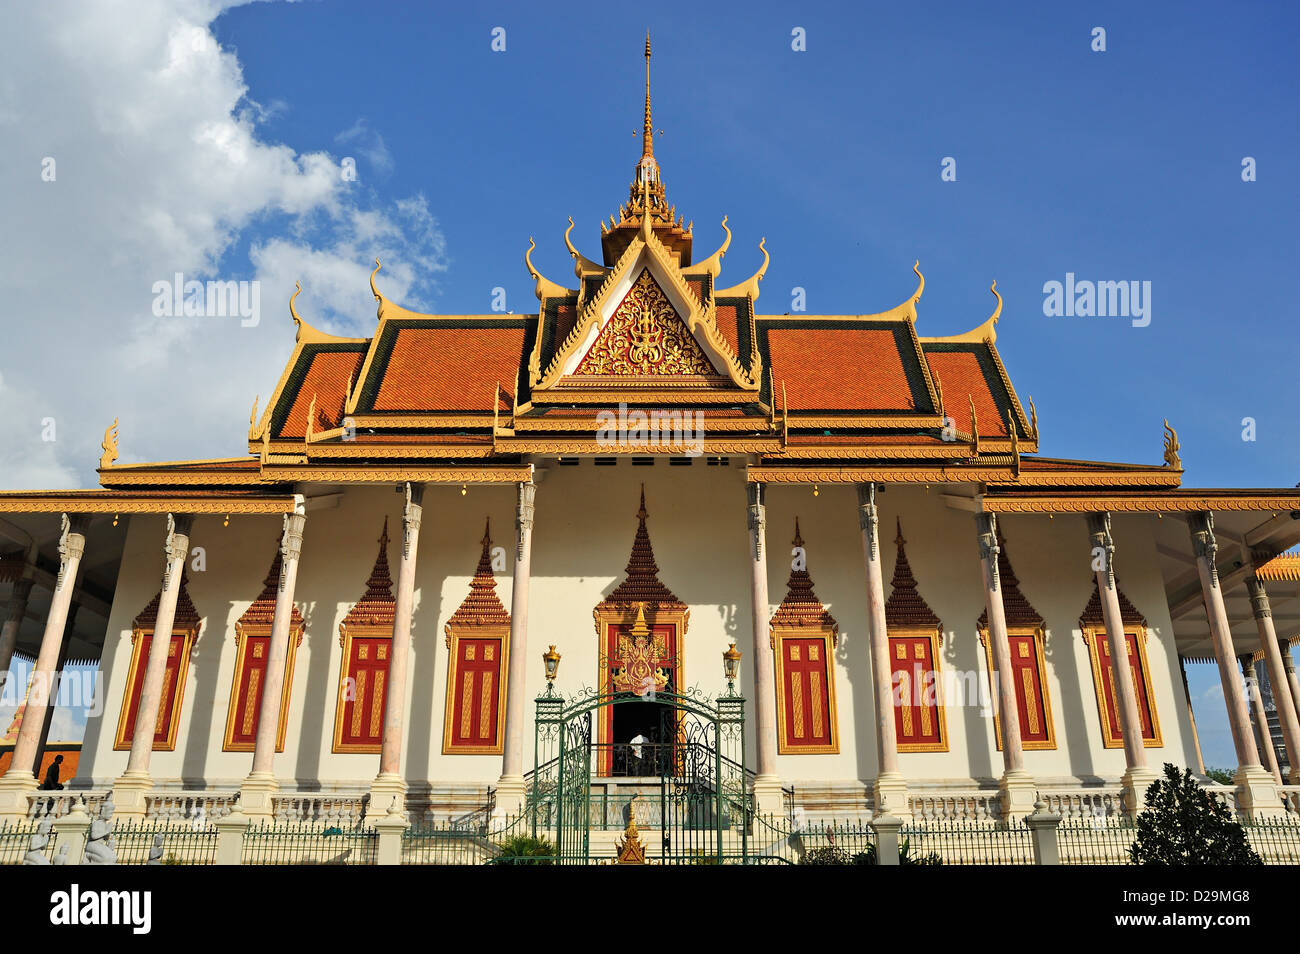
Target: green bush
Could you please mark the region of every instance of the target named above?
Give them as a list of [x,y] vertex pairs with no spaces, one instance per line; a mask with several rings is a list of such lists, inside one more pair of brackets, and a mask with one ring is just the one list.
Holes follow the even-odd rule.
[[546,839],[523,835],[517,835],[506,839],[498,844],[500,854],[493,860],[492,864],[528,865],[554,865],[555,847]]
[[1219,784],[1230,785],[1234,784],[1233,774],[1228,770],[1216,768],[1206,768],[1205,775]]
[[1128,850],[1133,864],[1153,866],[1213,865],[1257,865],[1263,862],[1250,846],[1244,829],[1221,800],[1203,789],[1187,769],[1181,776],[1175,765],[1164,763],[1164,778],[1156,780],[1146,791],[1143,810],[1136,819],[1137,837]]

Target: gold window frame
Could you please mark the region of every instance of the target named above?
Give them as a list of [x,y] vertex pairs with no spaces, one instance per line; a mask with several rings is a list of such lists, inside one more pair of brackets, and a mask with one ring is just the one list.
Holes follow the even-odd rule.
[[[611,671],[611,661],[608,655],[609,631],[610,626],[632,626],[636,619],[637,604],[633,603],[599,606],[592,611],[598,640],[597,653],[597,682],[600,697],[610,697],[614,692]],[[661,608],[652,603],[645,603],[644,608],[650,628],[659,625],[675,625],[674,671],[676,692],[681,695],[685,686],[684,647],[690,613],[688,608],[681,609]],[[612,722],[613,707],[606,707],[604,715],[596,719],[596,742],[607,752],[612,739],[608,738],[610,731],[606,724]],[[677,721],[679,728],[686,713],[677,706]]]
[[[904,743],[898,737],[898,730],[895,722],[895,735],[897,751],[901,753],[910,752],[948,752],[950,744],[946,726],[946,709],[944,701],[942,679],[942,665],[940,651],[942,644],[942,631],[937,627],[933,628],[921,626],[905,627],[887,629],[887,643],[894,639],[924,639],[929,641],[935,692],[936,718],[939,731],[939,741],[935,743]],[[893,661],[891,657],[891,694],[892,686]]]
[[[836,692],[836,663],[834,652],[838,642],[838,629],[824,624],[816,626],[794,626],[786,624],[776,624],[771,626],[769,643],[774,655],[777,705],[778,755],[800,755],[839,754],[840,746]],[[822,640],[827,686],[829,743],[824,745],[805,745],[791,742],[787,734],[785,689],[786,681],[785,657],[782,642],[791,639],[818,639]]]
[[[353,639],[387,639],[391,648],[392,630],[390,626],[361,623],[350,626],[344,624],[340,625],[340,643],[342,647],[336,703],[336,715],[333,738],[332,752],[336,754],[379,754],[382,750],[382,742],[374,744],[343,743],[342,731],[349,664]],[[386,718],[386,709],[390,682],[386,680],[384,701]],[[391,654],[389,660],[391,674]]]
[[[442,755],[502,755],[504,751],[504,722],[507,702],[510,626],[507,622],[477,626],[467,624],[445,625],[445,641],[448,651],[447,677]],[[500,648],[497,687],[497,718],[496,744],[489,746],[452,745],[452,726],[454,721],[456,676],[460,656],[459,643],[462,638],[475,640],[496,639]]]
[[[174,751],[178,732],[180,714],[183,709],[183,702],[191,651],[201,627],[201,621],[181,631],[173,630],[170,638],[183,637],[181,657],[176,669],[176,690],[168,720],[168,733],[165,742],[153,742],[152,751]],[[114,751],[126,751],[131,749],[133,740],[126,738],[131,702],[137,682],[145,677],[142,668],[147,667],[147,658],[141,659],[142,635],[149,635],[151,645],[155,634],[153,625],[143,626],[133,626],[131,636],[133,646],[127,683],[117,726],[114,745]]]
[[[1022,740],[1022,750],[1053,750],[1057,748],[1050,687],[1048,682],[1044,648],[1046,632],[1043,626],[1007,626],[1007,636],[1032,636],[1043,701],[1043,711],[1048,737],[1044,740]],[[998,698],[998,687],[994,678],[995,668],[989,633],[986,627],[979,630],[979,638],[984,647],[987,666],[987,677],[992,698]],[[999,710],[994,706],[995,742],[998,752],[1003,750]]]
[[[228,708],[228,714],[223,743],[223,751],[254,751],[255,743],[238,743],[233,741],[234,731],[239,716],[238,707],[238,697],[249,645],[249,638],[271,637],[272,626],[262,623],[242,624],[236,621],[236,661]],[[284,746],[296,655],[297,650],[301,643],[305,625],[300,623],[291,623],[279,712],[275,749],[277,753],[283,752]]]
[[[1088,647],[1102,731],[1103,748],[1122,748],[1123,740],[1118,727],[1110,725],[1109,710],[1105,703],[1103,677],[1097,640],[1106,640],[1108,636],[1103,626],[1088,626],[1083,629],[1083,639]],[[1142,674],[1142,689],[1145,693],[1153,734],[1151,739],[1143,738],[1144,748],[1160,748],[1163,743],[1145,646],[1148,631],[1144,625],[1125,625],[1124,630],[1125,639],[1134,638]],[[1118,685],[1114,688],[1118,696]],[[1117,697],[1116,704],[1118,709],[1119,701]]]

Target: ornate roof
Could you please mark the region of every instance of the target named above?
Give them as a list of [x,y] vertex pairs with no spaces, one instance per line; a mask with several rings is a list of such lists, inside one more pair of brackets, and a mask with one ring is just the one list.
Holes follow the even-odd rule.
[[683,609],[687,607],[673,594],[659,578],[647,526],[648,513],[645,504],[645,494],[643,485],[638,513],[638,526],[624,580],[599,604],[598,609],[611,607],[615,605],[627,606],[643,603],[652,608]]
[[[998,571],[1006,624],[1009,627],[1041,627],[1044,621],[1020,590],[1018,580],[1013,571],[1009,560],[1006,543],[999,524],[997,532],[998,548]],[[982,629],[987,628],[987,608],[979,617],[978,626]]]
[[492,568],[490,526],[490,521],[485,527],[480,558],[466,598],[448,620],[447,627],[454,625],[469,625],[510,624],[510,616],[497,596],[495,579]]
[[[834,633],[838,634],[838,623],[815,594],[811,578],[804,559],[804,569],[795,568],[793,563],[788,583],[787,593],[769,623],[773,626],[829,626]],[[798,549],[804,546],[797,517],[792,545]]]
[[938,628],[942,625],[939,619],[920,595],[905,552],[905,540],[901,532],[901,518],[897,523],[897,534],[896,538],[897,554],[892,583],[892,592],[885,604],[886,627],[901,626],[920,626]]
[[[1081,628],[1093,628],[1104,627],[1104,618],[1098,584],[1094,574],[1092,595],[1089,602],[1081,614],[1079,620]],[[1146,619],[1128,599],[1116,581],[1116,587],[1123,624],[1146,626]]]
[[[195,608],[188,592],[188,578],[183,569],[173,624],[173,634],[190,631],[197,628],[202,621]],[[161,588],[133,621],[133,631],[152,630],[156,622],[162,593]]]
[[[236,624],[237,631],[251,625],[271,627],[273,623],[282,565],[282,554],[278,538],[273,559],[264,582],[263,589],[258,597],[241,616]],[[304,618],[296,603],[291,608],[290,627],[299,631],[305,626]]]
[[387,549],[389,538],[387,531],[387,518],[385,518],[377,556],[367,583],[367,588],[362,598],[349,610],[339,629],[358,625],[392,627],[395,617],[395,602],[388,564]]

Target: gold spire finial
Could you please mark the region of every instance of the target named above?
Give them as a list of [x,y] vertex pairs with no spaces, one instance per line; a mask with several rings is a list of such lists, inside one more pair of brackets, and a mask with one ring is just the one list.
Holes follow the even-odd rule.
[[99,466],[100,470],[110,468],[118,456],[117,444],[118,440],[118,420],[116,417],[113,424],[107,428],[101,446],[103,453],[101,457]]
[[643,157],[653,157],[653,134],[651,110],[650,73],[651,44],[649,31],[647,30],[645,49],[646,71],[646,83],[643,136]]
[[1164,423],[1164,462],[1166,466],[1175,469],[1182,469],[1181,461],[1179,453],[1180,447],[1177,434],[1165,418]]

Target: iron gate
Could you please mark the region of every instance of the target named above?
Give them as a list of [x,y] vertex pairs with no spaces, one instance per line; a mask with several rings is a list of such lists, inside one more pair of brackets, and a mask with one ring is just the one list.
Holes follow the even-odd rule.
[[[650,700],[630,692],[599,693],[585,691],[568,700],[552,693],[537,698],[534,764],[529,780],[528,806],[534,835],[553,838],[559,865],[610,861],[611,853],[593,857],[591,837],[593,768],[605,783],[621,782],[638,800],[659,802],[637,816],[641,839],[652,862],[669,864],[742,862],[748,859],[748,826],[752,813],[744,763],[744,698],[724,695],[713,701],[697,693],[659,693]],[[644,706],[649,701],[659,705],[659,730],[655,739],[593,740],[592,723],[606,724],[605,710],[615,706]],[[625,811],[637,810],[629,800]]]

